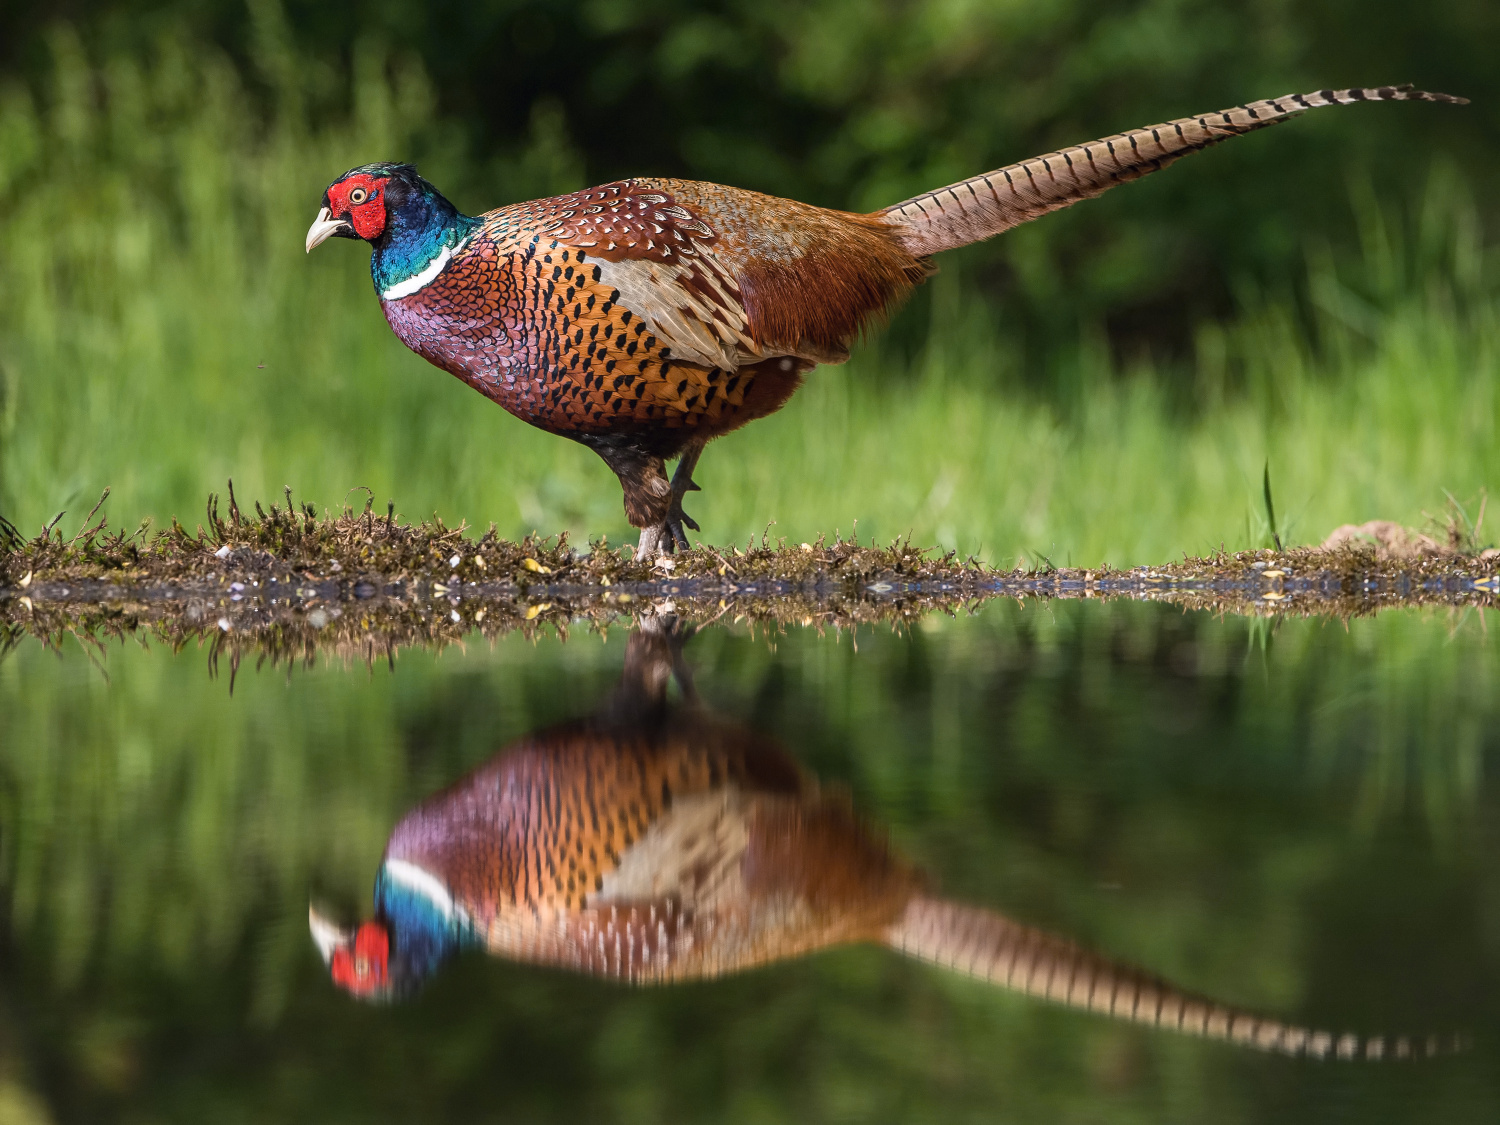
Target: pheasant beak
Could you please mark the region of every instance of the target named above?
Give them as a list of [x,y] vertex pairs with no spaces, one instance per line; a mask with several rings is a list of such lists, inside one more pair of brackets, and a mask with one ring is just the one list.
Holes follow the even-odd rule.
[[321,914],[315,906],[309,905],[309,924],[312,937],[320,952],[325,965],[331,965],[334,953],[339,949],[349,949],[352,945],[354,936],[353,931],[342,928]]
[[305,246],[308,253],[313,249],[342,230],[353,231],[349,223],[343,219],[332,218],[329,207],[323,207],[307,233]]

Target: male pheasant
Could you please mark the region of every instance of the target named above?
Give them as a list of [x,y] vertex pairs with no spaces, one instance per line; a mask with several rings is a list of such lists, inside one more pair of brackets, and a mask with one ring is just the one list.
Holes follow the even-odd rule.
[[[389,838],[375,890],[376,917],[348,930],[310,910],[311,931],[336,984],[360,999],[389,1000],[411,994],[453,954],[467,948],[626,982],[659,984],[716,977],[842,944],[871,941],[999,986],[1109,1016],[1272,1051],[1338,1057],[1410,1056],[1447,1049],[1435,1040],[1369,1038],[1312,1031],[1217,1004],[991,911],[941,899],[838,794],[825,791],[770,739],[706,713],[682,668],[675,622],[647,619],[630,638],[621,688],[594,717],[529,734],[403,817]],[[669,704],[666,685],[676,674],[687,703]]]
[[[372,274],[387,320],[405,344],[528,422],[593,448],[620,478],[628,520],[641,531],[638,554],[687,547],[684,527],[698,529],[681,507],[705,443],[781,408],[815,364],[844,362],[854,336],[931,273],[930,255],[984,239],[1154,171],[1219,141],[1283,121],[1311,108],[1371,100],[1465,101],[1401,86],[1290,95],[1140,129],[1046,154],[930,192],[871,214],[851,214],[715,184],[670,179],[636,178],[466,217],[408,164],[378,163],[354,168],[331,184],[305,242],[308,251],[332,236],[364,239],[373,245]],[[682,458],[670,482],[664,462]]]

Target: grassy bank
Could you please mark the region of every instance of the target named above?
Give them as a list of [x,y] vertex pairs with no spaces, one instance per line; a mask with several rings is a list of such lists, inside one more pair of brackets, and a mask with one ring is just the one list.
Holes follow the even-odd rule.
[[[630,539],[614,478],[591,452],[528,428],[405,351],[384,325],[368,281],[365,250],[340,243],[305,258],[300,243],[324,185],[347,166],[378,157],[417,154],[439,182],[464,182],[466,170],[431,119],[432,97],[422,77],[369,50],[356,60],[352,90],[292,57],[267,24],[256,47],[265,90],[247,90],[234,68],[213,53],[165,42],[156,58],[91,65],[69,38],[57,39],[57,80],[43,107],[14,89],[0,97],[0,442],[0,510],[29,535],[64,507],[81,515],[107,484],[115,525],[198,512],[202,496],[232,476],[242,497],[270,500],[291,484],[298,496],[335,511],[359,485],[411,515],[496,524],[503,536],[569,531],[574,541]],[[909,315],[930,317],[925,347],[911,356],[873,340],[844,368],[819,370],[784,412],[712,446],[697,476],[706,491],[689,504],[709,542],[743,541],[769,524],[795,542],[839,530],[887,540],[902,533],[1004,566],[1045,557],[1060,565],[1133,564],[1266,544],[1261,471],[1269,462],[1286,541],[1317,542],[1335,525],[1382,517],[1417,526],[1451,494],[1468,503],[1500,479],[1496,389],[1500,381],[1500,306],[1461,185],[1439,175],[1409,222],[1367,205],[1361,251],[1311,255],[1304,301],[1247,294],[1235,321],[1202,326],[1195,354],[1174,364],[1121,362],[1087,334],[1060,346],[1045,379],[1028,375],[991,313],[950,279]],[[576,171],[545,116],[480,196],[456,200],[469,209],[575,186]],[[244,108],[269,91],[265,120]]]

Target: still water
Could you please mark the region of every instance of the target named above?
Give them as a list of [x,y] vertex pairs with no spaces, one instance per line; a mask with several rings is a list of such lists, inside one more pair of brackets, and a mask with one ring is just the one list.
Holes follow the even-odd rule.
[[[400,652],[392,667],[328,651],[310,665],[242,665],[232,691],[200,649],[111,641],[102,652],[21,641],[0,664],[0,1122],[519,1121],[1493,1121],[1500,1118],[1500,784],[1500,662],[1481,616],[1403,610],[1349,622],[1237,620],[1157,605],[995,602],[971,616],[934,615],[903,631],[771,631],[623,620],[611,629]],[[1470,1038],[1469,1050],[1432,1060],[1316,1061],[1132,1024],[1107,1010],[1286,1047],[1338,1049],[1299,1030]]]

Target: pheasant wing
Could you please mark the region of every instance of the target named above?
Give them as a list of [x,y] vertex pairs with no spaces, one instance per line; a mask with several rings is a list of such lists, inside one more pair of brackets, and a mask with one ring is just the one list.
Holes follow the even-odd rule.
[[618,303],[641,317],[676,359],[728,371],[781,352],[761,347],[751,336],[749,318],[736,276],[712,251],[718,235],[703,218],[679,204],[670,194],[650,190],[634,181],[623,181],[568,195],[539,233],[581,250],[594,265],[596,280],[618,291]]

